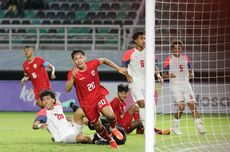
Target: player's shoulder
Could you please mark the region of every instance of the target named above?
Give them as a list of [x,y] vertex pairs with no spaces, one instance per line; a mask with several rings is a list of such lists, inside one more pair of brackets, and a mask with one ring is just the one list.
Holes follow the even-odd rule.
[[37,114],[37,116],[41,116],[42,115],[46,116],[47,112],[46,114],[46,108],[44,108],[40,110]]
[[190,60],[189,56],[185,54],[181,54],[181,58],[182,57],[187,61],[189,62]]
[[172,56],[170,55],[164,60],[163,67],[164,67],[168,66],[170,62]]
[[132,54],[134,53],[135,49],[133,47],[132,49],[125,51],[125,52],[122,58],[123,61],[127,61],[130,60]]

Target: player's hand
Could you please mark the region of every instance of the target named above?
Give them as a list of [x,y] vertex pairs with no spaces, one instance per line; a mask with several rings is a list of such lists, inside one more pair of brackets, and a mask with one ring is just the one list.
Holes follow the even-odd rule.
[[55,79],[56,78],[55,74],[51,74],[51,79]]
[[78,71],[78,68],[76,67],[74,67],[72,71],[72,75],[74,79]]
[[133,81],[132,77],[128,74],[126,76],[128,83],[132,83]]
[[26,84],[26,80],[21,79],[23,80],[21,80],[21,85],[24,86]]
[[158,81],[162,86],[164,82],[164,79],[161,77],[158,77]]
[[118,67],[117,70],[118,72],[126,76],[128,72],[126,68],[120,67]]
[[176,78],[176,75],[174,73],[170,73],[169,77],[172,78]]
[[47,129],[48,127],[48,125],[44,123],[41,124],[41,129]]

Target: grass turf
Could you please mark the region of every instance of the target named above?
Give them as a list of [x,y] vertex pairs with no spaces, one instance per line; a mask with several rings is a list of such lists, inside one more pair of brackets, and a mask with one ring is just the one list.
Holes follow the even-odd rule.
[[[97,145],[81,144],[70,144],[54,143],[51,141],[51,137],[47,131],[41,130],[32,130],[32,124],[36,113],[30,112],[0,112],[0,118],[1,122],[0,129],[0,151],[5,152],[34,152],[45,152],[62,152],[79,151],[96,152],[94,151],[107,152],[114,151],[106,145],[101,146]],[[186,115],[182,117],[181,124],[181,129],[184,134],[180,136],[173,134],[168,136],[164,136],[156,135],[156,151],[202,151],[224,151],[230,148],[230,121],[228,115],[211,115],[213,116],[205,115],[203,117],[204,123],[207,130],[207,134],[203,136],[198,134],[195,127],[194,122],[190,115]],[[125,145],[121,145],[119,151],[126,152],[144,152],[144,135],[136,135],[134,131],[134,133],[128,135],[127,141]],[[173,115],[159,115],[157,119],[157,127],[163,129],[169,128],[171,124],[173,127]],[[94,132],[85,127],[85,134],[91,135]],[[66,114],[71,116],[71,113]]]

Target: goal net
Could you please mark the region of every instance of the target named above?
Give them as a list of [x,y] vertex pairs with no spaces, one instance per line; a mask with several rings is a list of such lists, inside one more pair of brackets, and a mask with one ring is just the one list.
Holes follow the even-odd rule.
[[[163,65],[165,59],[172,53],[171,42],[175,40],[181,40],[183,43],[183,53],[189,56],[194,73],[194,78],[189,81],[191,85],[197,105],[197,110],[200,115],[201,120],[206,132],[204,135],[200,134],[195,121],[187,104],[179,121],[179,128],[183,134],[178,135],[173,132],[168,136],[164,136],[156,135],[156,140],[155,151],[228,151],[230,148],[230,12],[228,0],[156,0],[155,13],[155,21],[156,25],[155,30],[156,35],[155,39],[156,47],[155,53],[158,60],[158,66],[162,74],[164,70]],[[156,127],[162,129],[171,128],[175,129],[175,114],[177,111],[176,101],[170,89],[170,82],[166,80],[163,86],[156,84],[158,91],[157,116]]]

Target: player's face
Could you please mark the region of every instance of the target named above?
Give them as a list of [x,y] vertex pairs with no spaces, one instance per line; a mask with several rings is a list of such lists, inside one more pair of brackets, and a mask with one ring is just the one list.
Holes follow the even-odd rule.
[[42,99],[43,104],[46,109],[48,110],[52,110],[54,106],[55,99],[53,99],[49,94],[48,96],[44,96]]
[[33,49],[31,48],[25,48],[24,50],[24,54],[26,58],[29,58],[33,56]]
[[179,55],[182,53],[182,46],[180,45],[174,45],[174,47],[172,49],[173,54],[178,56]]
[[79,53],[75,53],[77,54],[74,54],[73,61],[77,67],[77,68],[82,69],[86,66],[85,65],[86,58],[83,54]]
[[123,102],[126,100],[128,93],[124,91],[120,92],[118,92],[118,98]]
[[137,39],[135,41],[136,46],[138,46],[142,48],[146,47],[145,46],[145,35],[139,35]]

